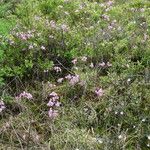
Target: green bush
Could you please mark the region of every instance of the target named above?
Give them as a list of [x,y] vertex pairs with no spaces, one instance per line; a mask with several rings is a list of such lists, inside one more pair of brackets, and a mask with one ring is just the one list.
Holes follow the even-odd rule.
[[[2,121],[7,120],[7,116],[16,115],[10,122],[11,126],[1,127],[3,129],[1,138],[3,139],[5,145],[12,142],[12,147],[17,145],[18,147],[37,148],[66,150],[75,149],[99,150],[104,149],[114,149],[118,150],[123,149],[135,149],[146,150],[150,147],[149,108],[149,102],[150,96],[149,92],[150,74],[150,40],[149,36],[150,12],[148,0],[126,0],[109,1],[99,0],[95,1],[91,0],[24,0],[17,4],[14,12],[17,24],[7,36],[2,36],[0,46],[0,83],[4,80],[11,83],[13,78],[18,77],[20,84],[15,81],[15,84],[8,84],[8,94],[5,89],[1,95],[8,108],[2,110]],[[55,108],[57,99],[61,104],[57,103],[57,109]],[[10,132],[15,129],[17,135]],[[56,100],[47,104],[52,98]],[[55,113],[51,114],[54,108]],[[26,90],[19,95],[22,90]],[[26,91],[31,91],[32,95]],[[1,106],[5,105],[1,102]],[[54,119],[51,115],[55,115]],[[11,99],[8,95],[13,97]]]

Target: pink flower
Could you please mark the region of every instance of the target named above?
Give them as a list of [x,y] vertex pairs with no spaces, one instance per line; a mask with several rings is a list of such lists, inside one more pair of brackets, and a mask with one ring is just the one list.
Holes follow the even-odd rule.
[[49,93],[50,99],[52,102],[56,102],[59,98],[60,97],[56,94],[58,93],[52,92],[50,95]]
[[104,92],[102,89],[103,88],[97,88],[95,91],[96,96],[99,97],[103,96]]
[[68,82],[72,85],[74,85],[80,81],[79,79],[79,75],[74,75],[76,76],[72,76],[71,80]]
[[56,101],[55,104],[56,107],[58,107],[62,104],[60,102]]
[[105,62],[101,62],[103,63],[99,63],[99,66],[104,67],[106,65]]
[[51,107],[54,106],[55,102],[54,104],[54,101],[50,100],[49,101],[47,104],[47,106]]
[[69,73],[66,77],[65,75],[65,79],[70,80],[72,77]]
[[52,28],[56,28],[56,24],[54,20],[52,20],[50,21],[50,25]]
[[113,26],[109,25],[108,28],[109,30],[113,29]]
[[110,19],[108,15],[104,14],[103,13],[102,17],[104,20],[109,21]]
[[57,117],[58,115],[58,111],[57,110],[53,110],[51,107],[48,112],[49,118],[53,119]]
[[76,58],[72,60],[72,63],[75,65],[77,62],[77,58]]
[[15,97],[18,101],[20,99],[23,98],[32,99],[33,98],[32,94],[31,94],[27,92],[23,91],[20,95]]
[[0,102],[0,112],[2,112],[6,107],[2,99]]
[[60,67],[55,66],[54,69],[57,73],[62,71]]
[[111,5],[115,2],[111,1],[108,1],[107,4],[107,6],[113,6]]
[[50,98],[48,104],[47,102],[47,106],[51,107],[55,107],[53,106],[58,107],[59,107],[61,103],[58,101],[59,97],[57,93],[53,92],[50,94],[49,93]]

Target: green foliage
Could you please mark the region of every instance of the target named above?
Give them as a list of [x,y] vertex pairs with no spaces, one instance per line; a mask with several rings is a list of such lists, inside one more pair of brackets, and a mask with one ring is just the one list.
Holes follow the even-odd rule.
[[[149,0],[119,0],[115,1],[93,0],[25,0],[19,2],[15,1],[3,4],[0,8],[0,17],[4,17],[0,21],[0,33],[6,33],[0,37],[0,86],[2,87],[4,82],[8,83],[1,94],[8,108],[2,114],[2,120],[7,120],[7,116],[16,115],[10,122],[11,127],[2,127],[2,135],[1,137],[4,141],[3,145],[7,146],[7,142],[22,148],[27,147],[27,148],[61,150],[79,149],[84,150],[101,150],[106,149],[110,150],[131,149],[147,150],[149,146],[150,142],[148,138],[150,131],[149,121],[150,109],[149,101],[150,97],[149,91],[150,79],[150,10]],[[60,99],[61,105],[58,109],[59,114],[56,119],[47,118],[49,94],[54,91],[58,93]],[[30,90],[34,98],[30,100],[24,99],[17,101],[13,98],[19,94],[23,90]],[[8,33],[9,29],[14,25],[5,20],[9,17],[18,24]],[[8,9],[12,4],[15,6],[10,15]],[[12,128],[15,129],[16,135],[12,134]],[[102,93],[97,93],[98,89],[102,89]],[[66,79],[68,74],[70,74],[70,79]]]

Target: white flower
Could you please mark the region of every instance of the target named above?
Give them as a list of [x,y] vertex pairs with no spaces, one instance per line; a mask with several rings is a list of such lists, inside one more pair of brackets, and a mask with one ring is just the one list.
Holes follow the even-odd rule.
[[122,115],[125,113],[121,112],[119,113]]
[[59,83],[62,83],[64,79],[65,78],[60,78],[56,81]]
[[84,62],[88,61],[87,60],[87,57],[85,56],[84,56],[80,59]]
[[147,136],[148,140],[150,140],[150,135]]
[[135,124],[133,127],[134,128],[136,128]]
[[29,49],[33,49],[34,48],[33,45],[29,45]]
[[124,136],[120,135],[119,134],[118,139],[122,139],[123,137]]
[[94,66],[93,62],[92,64],[91,62],[90,67],[93,68]]
[[116,116],[118,113],[116,110],[115,112]]
[[132,80],[129,78],[128,77],[127,82],[130,82]]
[[42,51],[43,50],[45,50],[47,49],[43,46],[41,46]]

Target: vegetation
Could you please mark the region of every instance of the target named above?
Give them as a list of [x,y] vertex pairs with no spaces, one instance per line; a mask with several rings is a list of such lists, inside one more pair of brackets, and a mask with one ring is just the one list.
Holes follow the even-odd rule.
[[149,0],[115,0],[111,1],[97,0],[29,0],[20,1],[15,0],[11,1],[1,1],[0,12],[0,80],[0,149],[35,149],[58,150],[141,150],[148,150],[150,146],[150,37],[150,5]]

